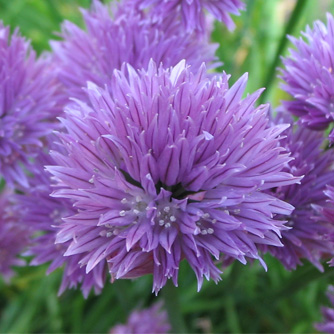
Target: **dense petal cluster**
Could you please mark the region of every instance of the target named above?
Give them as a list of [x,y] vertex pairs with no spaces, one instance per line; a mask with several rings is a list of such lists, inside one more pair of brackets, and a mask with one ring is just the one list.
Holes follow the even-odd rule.
[[323,23],[319,21],[315,22],[313,28],[307,27],[306,32],[302,33],[305,39],[290,37],[290,39],[297,49],[290,49],[291,56],[282,59],[285,66],[281,71],[282,73],[281,78],[286,82],[281,86],[285,91],[293,97],[292,101],[285,101],[284,104],[288,111],[301,118],[302,123],[311,129],[320,130],[325,129],[334,118],[334,77],[333,73],[334,55],[334,20],[332,15],[327,14],[327,26]]
[[207,36],[198,37],[194,34],[185,32],[180,26],[180,22],[174,17],[162,22],[153,22],[150,16],[130,5],[111,8],[95,0],[90,11],[82,10],[87,30],[83,30],[71,22],[64,22],[62,30],[63,41],[52,41],[51,45],[55,55],[55,63],[58,68],[59,78],[66,88],[68,96],[84,99],[85,97],[82,87],[86,87],[86,82],[91,81],[102,87],[109,82],[114,69],[119,69],[124,62],[131,64],[135,69],[146,68],[151,58],[157,63],[162,62],[165,67],[173,66],[183,59],[187,59],[188,63],[192,65],[193,70],[198,69],[202,62],[206,62],[211,68],[218,66],[215,55],[217,45],[209,43]]
[[166,311],[162,309],[162,303],[157,303],[147,309],[133,311],[130,315],[126,324],[122,325],[116,325],[110,330],[110,334],[126,334],[130,333],[135,334],[148,334],[152,333],[161,334],[165,334],[172,330],[168,320],[168,316]]
[[267,247],[271,254],[278,258],[288,270],[295,269],[297,265],[302,264],[301,259],[307,259],[322,271],[321,260],[325,257],[334,252],[334,245],[329,236],[334,233],[334,225],[327,219],[322,219],[321,211],[330,206],[324,193],[327,185],[334,185],[334,173],[333,169],[334,154],[333,150],[323,151],[322,146],[324,139],[323,134],[301,127],[299,123],[293,123],[293,118],[286,115],[283,117],[277,116],[274,122],[290,122],[295,125],[284,131],[285,136],[280,143],[289,152],[294,159],[283,170],[297,176],[304,176],[300,184],[296,184],[279,187],[270,190],[275,196],[292,204],[295,208],[291,215],[281,217],[288,222],[289,230],[282,231],[282,242],[285,247]]
[[322,323],[318,323],[314,324],[315,328],[320,331],[322,332],[331,334],[334,333],[334,286],[330,285],[328,288],[327,295],[332,307],[322,307],[321,309],[323,316],[324,320]]
[[232,30],[236,27],[229,14],[240,15],[240,10],[244,9],[244,3],[240,0],[129,0],[129,1],[137,4],[140,9],[151,8],[151,14],[156,19],[165,19],[169,16],[175,17],[180,16],[188,32],[194,30],[201,31],[205,31],[205,9],[218,20],[224,22],[228,29]]
[[261,91],[241,99],[247,80],[245,75],[229,89],[227,76],[211,80],[206,78],[204,64],[195,75],[182,60],[176,67],[165,70],[151,61],[147,71],[136,72],[129,64],[113,74],[109,92],[91,84],[87,89],[91,106],[82,102],[69,106],[62,121],[68,133],[60,134],[66,154],[52,153],[58,165],[47,168],[59,181],[55,196],[71,198],[78,209],[78,214],[67,218],[56,238],[58,243],[72,241],[66,253],[70,255],[85,253],[80,263],[87,266],[88,272],[104,259],[108,260],[110,274],[116,279],[136,277],[153,272],[155,292],[159,290],[171,277],[176,285],[180,261],[185,258],[196,273],[200,289],[204,276],[218,282],[221,273],[214,262],[224,253],[246,264],[246,257],[260,259],[257,249],[258,244],[281,245],[279,237],[285,222],[274,219],[276,214],[289,214],[293,207],[263,190],[296,182],[300,179],[280,170],[291,159],[278,144],[279,134],[288,126],[282,125],[268,127],[267,106],[253,107]]
[[28,245],[29,241],[30,230],[24,225],[19,224],[12,207],[11,198],[13,194],[11,190],[7,189],[2,189],[0,196],[0,275],[8,282],[10,278],[14,275],[13,266],[21,266],[25,265],[25,261],[17,257],[25,248]]
[[52,130],[53,126],[51,121],[55,118],[58,111],[57,104],[55,80],[52,71],[48,70],[50,60],[46,57],[37,59],[35,53],[31,48],[28,41],[19,35],[16,29],[10,38],[10,30],[0,22],[0,173],[11,187],[16,182],[23,186],[28,186],[27,179],[22,167],[31,168],[30,160],[42,146],[41,139]]

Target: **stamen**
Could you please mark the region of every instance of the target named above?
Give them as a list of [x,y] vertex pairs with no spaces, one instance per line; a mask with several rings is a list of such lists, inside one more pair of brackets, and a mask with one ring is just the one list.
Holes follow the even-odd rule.
[[164,209],[164,212],[168,213],[170,211],[170,207],[169,206],[165,206],[167,207],[164,207],[163,211]]
[[119,212],[119,214],[121,217],[125,216],[126,212],[126,211],[123,210]]
[[171,216],[170,219],[170,221],[175,222],[176,221],[176,217],[175,216]]

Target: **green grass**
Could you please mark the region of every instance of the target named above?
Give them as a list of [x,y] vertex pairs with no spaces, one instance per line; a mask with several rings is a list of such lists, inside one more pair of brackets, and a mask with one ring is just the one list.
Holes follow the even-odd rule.
[[[278,261],[267,256],[268,273],[256,262],[246,266],[235,263],[225,270],[222,281],[217,285],[212,282],[205,282],[201,291],[197,293],[197,284],[193,273],[186,263],[182,263],[179,281],[180,306],[189,332],[238,333],[307,333],[314,332],[312,323],[321,319],[319,305],[327,303],[325,292],[327,285],[334,282],[334,269],[327,269],[323,275],[307,263],[294,272],[287,272]],[[85,300],[79,291],[70,290],[58,298],[57,293],[61,277],[61,270],[45,277],[46,266],[18,268],[18,274],[12,281],[11,286],[0,281],[0,333],[107,333],[110,327],[119,322],[125,321],[128,314],[134,307],[146,307],[157,298],[151,293],[152,279],[149,275],[134,281],[121,281],[107,285],[100,296],[91,295]],[[266,84],[269,88],[264,100],[272,102],[276,107],[285,94],[279,89],[279,82],[271,72],[273,65],[281,66],[277,55],[293,6],[294,1],[272,0],[248,0],[246,11],[236,19],[237,27],[233,33],[228,32],[225,27],[217,23],[212,38],[221,45],[217,53],[224,64],[220,69],[232,75],[231,82],[235,82],[242,73],[249,72],[248,92],[252,92]],[[89,7],[90,0],[0,0],[0,18],[13,29],[18,25],[23,35],[32,40],[32,44],[38,53],[49,50],[48,40],[58,37],[54,34],[60,31],[60,23],[65,19],[71,20],[82,26],[82,20],[78,7]],[[326,10],[334,11],[334,0],[320,1],[305,0],[305,5],[290,32],[297,36],[299,31],[316,19],[324,19]],[[281,53],[286,54],[290,43],[285,43]]]

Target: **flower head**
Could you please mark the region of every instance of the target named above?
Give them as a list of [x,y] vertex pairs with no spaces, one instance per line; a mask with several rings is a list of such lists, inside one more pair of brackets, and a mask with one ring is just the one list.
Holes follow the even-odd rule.
[[296,176],[304,176],[299,184],[288,185],[274,188],[270,190],[271,193],[294,206],[295,208],[291,215],[281,217],[288,221],[287,225],[290,229],[282,231],[282,242],[285,247],[265,247],[273,255],[279,259],[288,270],[295,269],[297,265],[302,264],[301,259],[307,259],[322,271],[321,259],[332,253],[334,245],[329,236],[334,232],[333,224],[329,223],[327,219],[323,219],[320,211],[329,206],[325,193],[326,185],[334,185],[334,172],[333,167],[334,154],[333,150],[323,151],[322,146],[324,139],[323,134],[300,126],[300,123],[294,123],[291,116],[278,114],[274,123],[289,122],[293,125],[282,133],[286,136],[279,142],[289,152],[294,159],[285,166],[284,171],[288,172]]
[[25,39],[19,35],[16,29],[10,38],[9,27],[4,27],[0,21],[0,173],[11,187],[15,182],[27,188],[28,182],[23,167],[31,169],[31,160],[42,145],[42,138],[53,129],[52,121],[58,111],[57,104],[55,78],[52,71],[48,70],[49,58],[42,58],[36,59],[35,53]]
[[8,189],[2,189],[0,196],[0,274],[3,276],[4,280],[8,282],[10,278],[14,275],[13,266],[21,266],[25,265],[25,261],[17,257],[25,248],[29,242],[29,236],[31,232],[27,226],[19,224],[14,213],[11,201],[11,197],[13,196],[13,192]]
[[334,118],[334,77],[333,72],[334,56],[333,52],[334,48],[334,20],[332,15],[327,14],[327,26],[323,23],[319,21],[315,22],[313,28],[307,27],[306,32],[302,33],[305,39],[290,37],[290,39],[297,49],[290,51],[290,56],[282,59],[285,66],[281,71],[282,73],[281,78],[286,82],[281,86],[285,91],[293,97],[292,101],[285,101],[284,105],[287,110],[293,114],[301,118],[302,123],[311,129],[320,130],[325,129]]
[[161,0],[127,0],[130,2],[137,4],[140,9],[151,8],[153,17],[156,19],[166,19],[166,17],[171,16],[175,17],[180,16],[186,28],[190,32],[194,30],[201,31],[205,31],[205,9],[218,20],[223,22],[229,30],[233,30],[236,27],[229,14],[240,15],[240,10],[244,9],[245,5],[241,0]]
[[33,178],[29,181],[30,187],[20,194],[15,195],[15,210],[18,214],[18,221],[21,226],[28,226],[33,232],[28,250],[25,255],[34,256],[30,264],[36,266],[44,263],[51,262],[47,272],[48,274],[60,267],[64,266],[64,272],[62,282],[58,293],[61,294],[68,288],[76,288],[78,284],[81,284],[81,290],[86,298],[92,288],[98,293],[102,290],[106,276],[106,263],[100,262],[90,273],[86,273],[84,268],[79,265],[80,258],[78,255],[66,256],[64,254],[70,242],[62,244],[55,244],[56,238],[62,219],[75,214],[76,210],[73,207],[73,202],[67,199],[57,198],[53,198],[48,195],[52,192],[50,175],[43,170],[45,164],[49,164],[53,162],[50,156],[40,152],[37,160],[39,165]]
[[82,10],[86,28],[86,32],[71,22],[64,22],[62,32],[63,41],[53,41],[51,45],[55,54],[55,63],[58,67],[59,80],[64,84],[68,96],[84,99],[86,96],[82,88],[86,86],[88,80],[102,87],[109,82],[114,69],[119,69],[124,62],[131,64],[135,69],[146,68],[151,58],[157,63],[161,62],[167,67],[176,65],[180,60],[185,59],[192,65],[193,70],[197,70],[203,61],[215,68],[219,64],[216,62],[215,52],[218,45],[209,43],[208,38],[204,36],[200,38],[194,34],[188,33],[181,29],[179,21],[173,17],[163,22],[153,22],[150,16],[141,11],[137,10],[132,6],[119,6],[112,16],[110,7],[94,0],[90,11]]
[[[315,328],[320,331],[326,333],[330,333],[328,334],[334,333],[334,308],[326,307],[322,307],[321,309],[324,319],[323,323],[318,323],[314,324]],[[330,285],[327,292],[327,296],[332,306],[334,306],[334,286]]]
[[72,241],[66,254],[86,253],[81,262],[89,271],[106,258],[113,278],[137,277],[147,273],[154,274],[154,290],[158,291],[171,277],[176,285],[180,261],[185,258],[196,273],[200,289],[204,276],[218,282],[221,273],[214,262],[224,253],[245,263],[247,257],[259,259],[257,244],[281,245],[279,238],[284,222],[274,219],[275,214],[289,214],[292,209],[290,205],[266,193],[265,189],[293,183],[300,179],[281,171],[290,158],[278,144],[279,134],[287,127],[283,125],[268,127],[267,106],[253,107],[260,91],[241,99],[247,80],[245,75],[229,89],[227,75],[211,80],[206,78],[204,64],[196,75],[182,62],[170,69],[158,68],[152,60],[147,70],[137,72],[129,65],[124,65],[122,71],[114,71],[109,91],[91,84],[87,87],[90,105],[80,102],[67,108],[66,117],[62,121],[68,132],[59,135],[68,154],[52,153],[58,166],[49,166],[48,170],[57,178],[59,188],[54,195],[69,198],[75,202],[79,214],[67,218],[56,238],[58,242]]
[[168,316],[166,311],[162,309],[162,303],[157,303],[147,309],[133,311],[130,315],[126,324],[122,325],[116,325],[110,330],[110,334],[125,334],[129,333],[138,334],[148,334],[153,333],[160,334],[158,333],[165,334],[172,330],[168,320]]

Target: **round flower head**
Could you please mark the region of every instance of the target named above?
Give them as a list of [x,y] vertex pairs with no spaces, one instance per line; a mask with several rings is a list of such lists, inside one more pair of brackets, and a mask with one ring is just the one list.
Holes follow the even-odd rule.
[[284,67],[281,71],[281,78],[286,82],[281,86],[285,91],[293,97],[292,101],[285,101],[284,106],[288,111],[301,118],[302,123],[308,127],[315,130],[324,130],[334,118],[334,77],[333,73],[334,55],[334,20],[331,14],[327,14],[327,25],[317,20],[314,24],[313,29],[307,27],[306,32],[302,33],[306,40],[289,37],[292,42],[295,46],[296,50],[290,50],[291,55],[283,60]]
[[334,286],[330,285],[328,288],[327,295],[332,307],[322,307],[321,309],[324,319],[323,323],[318,323],[314,324],[314,326],[317,330],[322,332],[331,334],[334,333]]
[[52,192],[50,175],[43,170],[43,165],[52,163],[51,157],[42,153],[38,156],[39,170],[30,181],[30,187],[22,194],[15,195],[15,211],[18,212],[19,222],[22,226],[29,226],[38,237],[31,238],[31,244],[28,250],[25,254],[34,257],[30,264],[33,265],[40,265],[47,262],[51,262],[47,274],[64,265],[64,272],[62,282],[59,291],[59,295],[63,293],[67,288],[76,288],[78,284],[81,284],[81,289],[86,298],[93,287],[96,294],[102,290],[106,275],[106,263],[100,262],[88,275],[85,271],[78,263],[80,259],[79,255],[63,256],[69,243],[59,244],[55,244],[56,236],[63,217],[75,214],[75,210],[71,201],[66,199],[53,198],[48,195]]
[[157,303],[147,309],[141,310],[136,310],[131,313],[126,324],[124,325],[117,325],[110,330],[110,334],[126,334],[130,333],[135,334],[148,334],[153,333],[160,334],[158,333],[165,334],[172,330],[168,320],[168,316],[166,311],[162,309],[162,303]]
[[30,232],[27,226],[19,224],[16,218],[16,214],[13,209],[11,201],[12,191],[7,189],[2,189],[0,196],[0,274],[6,282],[9,282],[10,278],[14,275],[13,266],[21,266],[25,265],[25,261],[17,257],[24,249],[28,245]]
[[82,10],[86,28],[86,32],[71,22],[64,22],[62,32],[63,41],[52,41],[51,45],[55,55],[55,63],[58,68],[59,79],[64,84],[68,96],[84,99],[86,96],[81,87],[85,87],[88,80],[102,87],[110,80],[114,69],[119,69],[124,61],[130,64],[136,69],[146,68],[151,58],[157,63],[162,62],[166,68],[175,65],[182,59],[187,59],[194,70],[199,68],[202,62],[211,63],[211,67],[217,67],[219,63],[212,63],[216,60],[215,53],[217,45],[209,43],[207,37],[200,38],[194,34],[187,33],[180,28],[180,22],[173,17],[163,22],[153,22],[149,15],[145,14],[131,6],[120,6],[115,10],[116,14],[112,17],[110,13],[111,9],[108,5],[104,5],[98,1],[94,1],[90,11]]
[[59,135],[68,154],[52,153],[59,166],[47,167],[58,180],[56,195],[71,198],[79,210],[77,215],[67,218],[56,238],[58,243],[72,240],[66,254],[86,253],[81,262],[89,271],[107,257],[111,275],[116,279],[136,277],[153,272],[156,293],[171,277],[176,285],[180,261],[185,258],[196,273],[199,289],[204,276],[218,282],[221,273],[214,262],[224,253],[245,263],[245,256],[258,259],[257,244],[281,245],[279,235],[284,222],[274,219],[275,214],[289,214],[292,209],[290,205],[264,192],[267,188],[294,183],[299,179],[280,170],[290,159],[278,145],[278,136],[287,127],[282,125],[267,128],[267,106],[253,107],[261,91],[241,99],[247,80],[245,75],[230,88],[225,74],[218,80],[207,80],[205,65],[194,75],[183,61],[171,69],[157,68],[152,60],[147,71],[136,72],[130,65],[124,66],[122,71],[114,71],[109,92],[89,83],[88,92],[91,107],[79,102],[66,110],[67,118],[61,120],[69,133]]
[[205,32],[205,9],[218,20],[223,22],[229,30],[233,30],[236,27],[229,14],[240,15],[239,11],[245,8],[244,3],[240,0],[128,0],[129,2],[137,5],[140,9],[151,8],[153,17],[156,19],[164,19],[170,15],[174,17],[176,16],[180,16],[188,32],[195,30]]
[[[333,150],[324,151],[321,147],[324,141],[322,133],[313,131],[303,127],[296,123],[282,134],[286,136],[279,142],[291,155],[295,159],[290,161],[283,170],[297,176],[304,176],[299,184],[277,187],[269,191],[279,198],[293,205],[295,208],[290,216],[282,216],[283,219],[288,221],[287,225],[290,229],[282,231],[282,242],[285,247],[264,247],[273,255],[279,259],[288,270],[295,269],[298,265],[302,264],[301,259],[307,259],[322,271],[321,259],[329,254],[333,254],[333,249],[334,245],[329,239],[329,235],[334,232],[333,225],[326,220],[322,219],[319,211],[330,205],[324,192],[327,184],[334,185],[334,173],[333,168],[334,154]],[[284,117],[278,115],[275,120],[276,123],[289,122],[293,123],[293,119],[285,114]]]
[[9,27],[4,27],[0,21],[0,172],[10,187],[16,182],[23,186],[28,186],[27,178],[22,167],[31,168],[30,160],[42,146],[41,139],[53,129],[50,120],[55,117],[56,109],[55,89],[53,72],[49,70],[49,59],[38,59],[27,41],[19,35],[17,29],[10,38]]

